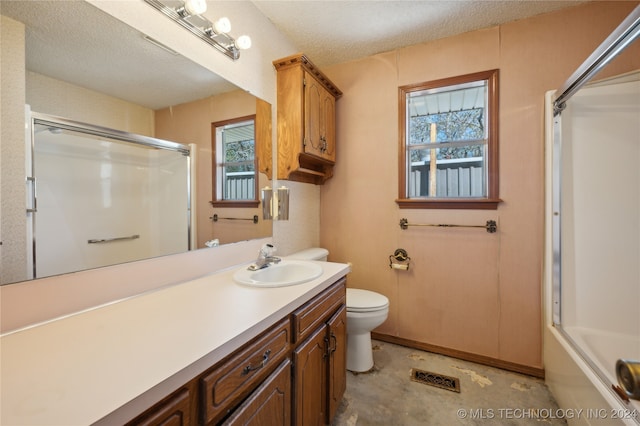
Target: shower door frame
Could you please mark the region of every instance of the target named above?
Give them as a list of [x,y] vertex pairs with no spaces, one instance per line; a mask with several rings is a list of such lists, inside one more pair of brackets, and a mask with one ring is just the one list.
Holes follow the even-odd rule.
[[640,6],[637,6],[629,15],[568,79],[561,88],[557,90],[558,95],[553,102],[553,162],[552,207],[553,211],[552,234],[553,271],[552,275],[553,283],[553,325],[561,325],[561,305],[560,301],[561,289],[561,238],[560,233],[561,221],[561,184],[560,180],[562,139],[561,116],[568,100],[581,88],[586,84],[618,55],[640,37]]
[[179,143],[123,131],[73,120],[43,113],[31,112],[29,123],[29,129],[30,139],[27,170],[31,176],[26,176],[26,183],[31,186],[28,196],[30,195],[31,206],[27,206],[26,212],[31,215],[31,252],[28,258],[31,263],[32,278],[38,278],[37,273],[36,244],[37,236],[36,223],[37,203],[37,187],[35,175],[36,166],[35,155],[35,125],[43,125],[86,134],[97,137],[101,137],[151,148],[167,150],[180,153],[186,157],[187,165],[187,249],[192,250],[192,196],[191,191],[192,187],[191,176],[192,163],[190,146]]
[[556,93],[557,95],[553,101],[553,129],[551,201],[552,205],[551,232],[551,239],[552,263],[551,267],[552,289],[551,301],[552,305],[552,322],[557,331],[562,335],[608,389],[612,396],[624,406],[621,397],[609,387],[611,384],[609,379],[562,327],[562,313],[561,252],[562,184],[561,180],[562,166],[562,113],[566,106],[566,102],[575,94],[618,55],[640,37],[640,6],[637,6],[629,15],[571,76]]

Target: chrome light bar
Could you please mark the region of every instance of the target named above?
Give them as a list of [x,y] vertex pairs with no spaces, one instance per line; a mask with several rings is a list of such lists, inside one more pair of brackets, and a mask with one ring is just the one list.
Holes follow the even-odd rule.
[[190,13],[188,5],[184,1],[174,0],[143,0],[148,4],[168,17],[189,31],[197,37],[209,44],[233,60],[239,59],[240,53],[240,49],[246,49],[250,47],[251,43],[249,36],[241,36],[236,40],[225,32],[220,31],[216,31],[216,25],[201,15]]

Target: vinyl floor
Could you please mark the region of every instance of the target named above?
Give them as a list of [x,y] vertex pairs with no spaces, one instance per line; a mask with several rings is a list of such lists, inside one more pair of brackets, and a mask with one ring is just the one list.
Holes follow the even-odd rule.
[[[347,373],[347,388],[342,402],[334,419],[333,426],[356,426],[463,425],[493,426],[498,425],[542,425],[546,426],[567,425],[566,419],[543,380],[528,376],[457,359],[374,340],[373,345],[374,368],[368,373]],[[458,379],[459,392],[441,388],[412,380],[412,369],[420,377],[434,378],[437,383],[451,384],[450,378]]]

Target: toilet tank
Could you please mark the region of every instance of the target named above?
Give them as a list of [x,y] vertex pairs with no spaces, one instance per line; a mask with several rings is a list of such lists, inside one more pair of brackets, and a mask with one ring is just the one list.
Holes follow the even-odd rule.
[[315,247],[316,248],[311,248],[300,251],[287,256],[288,259],[306,260],[327,261],[328,251],[327,249]]

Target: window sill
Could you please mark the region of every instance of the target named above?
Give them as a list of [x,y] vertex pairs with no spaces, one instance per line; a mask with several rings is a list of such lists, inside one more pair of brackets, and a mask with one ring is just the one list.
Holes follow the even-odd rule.
[[498,204],[503,201],[500,199],[444,199],[397,199],[396,202],[400,209],[446,209],[489,210],[497,210]]
[[255,208],[259,207],[260,201],[256,200],[221,200],[219,201],[211,201],[209,202],[213,207],[226,208],[226,207],[233,208],[231,207],[240,208]]

